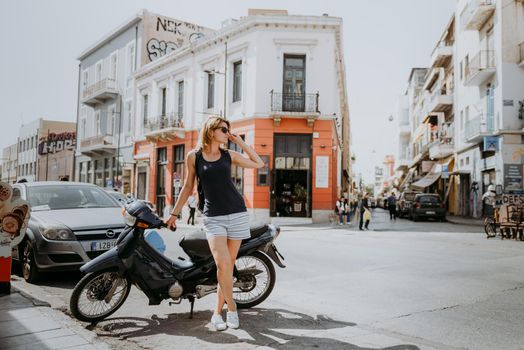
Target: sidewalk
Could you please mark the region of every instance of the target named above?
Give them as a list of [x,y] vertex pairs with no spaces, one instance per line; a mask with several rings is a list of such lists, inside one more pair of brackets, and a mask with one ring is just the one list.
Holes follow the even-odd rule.
[[446,218],[447,221],[454,224],[463,225],[478,226],[482,227],[484,226],[483,219],[477,219],[469,217],[456,216],[452,215],[447,215]]
[[93,350],[111,349],[110,346],[96,339],[96,334],[85,329],[60,311],[51,308],[49,304],[32,298],[12,287],[12,294],[0,296],[0,346],[1,350],[42,349],[58,349]]

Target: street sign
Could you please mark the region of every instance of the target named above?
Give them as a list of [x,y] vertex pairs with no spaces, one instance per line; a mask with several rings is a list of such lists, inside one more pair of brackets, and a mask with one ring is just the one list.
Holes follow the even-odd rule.
[[442,165],[441,175],[442,179],[448,179],[449,177],[449,167],[446,163],[446,165]]

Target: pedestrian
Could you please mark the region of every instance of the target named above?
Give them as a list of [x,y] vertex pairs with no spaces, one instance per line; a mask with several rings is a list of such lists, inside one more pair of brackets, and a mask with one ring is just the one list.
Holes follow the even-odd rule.
[[[186,158],[186,165],[187,173],[181,192],[170,217],[166,222],[167,226],[175,229],[177,217],[194,188],[196,179],[199,184],[199,209],[202,209],[204,217],[203,222],[209,246],[217,268],[217,278],[218,282],[216,307],[211,318],[211,323],[215,330],[221,331],[230,328],[238,328],[240,324],[237,311],[237,306],[233,298],[233,271],[236,259],[242,240],[250,237],[249,218],[243,198],[237,189],[231,178],[231,166],[246,168],[262,168],[264,163],[257,153],[236,134],[230,132],[230,124],[228,120],[214,116],[207,119],[200,130],[197,148],[189,152]],[[248,158],[237,152],[225,149],[229,140],[241,148]],[[227,317],[225,323],[222,317],[223,306],[227,303]]]
[[390,220],[396,220],[396,198],[393,192],[391,192],[389,197],[387,199],[388,207],[390,215]]
[[367,192],[361,200],[360,205],[360,213],[359,230],[363,230],[363,226],[366,228],[364,229],[368,229],[369,223],[370,220],[366,220],[365,225],[364,224],[364,214],[367,209],[369,212],[369,203],[368,196]]
[[346,209],[344,199],[345,198],[341,197],[337,200],[336,205],[337,212],[339,216],[339,225],[343,225],[344,216],[346,215]]
[[188,226],[189,224],[190,220],[191,221],[191,225],[194,226],[195,212],[196,212],[197,204],[196,193],[194,192],[189,196],[188,201],[188,205],[190,212],[189,217],[187,221]]
[[351,216],[352,214],[351,205],[348,200],[349,199],[344,199],[345,206],[346,210],[346,223],[348,226],[351,222]]

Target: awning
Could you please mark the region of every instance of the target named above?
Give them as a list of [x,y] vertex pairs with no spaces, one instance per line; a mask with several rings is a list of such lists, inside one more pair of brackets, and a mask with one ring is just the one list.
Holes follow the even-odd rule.
[[408,185],[412,178],[415,170],[414,168],[413,168],[409,170],[408,173],[401,184],[398,188],[402,190],[404,187]]
[[416,187],[422,189],[428,187],[438,180],[441,175],[440,166],[441,165],[435,164],[432,168],[430,172],[425,176],[419,180],[411,184],[412,187]]

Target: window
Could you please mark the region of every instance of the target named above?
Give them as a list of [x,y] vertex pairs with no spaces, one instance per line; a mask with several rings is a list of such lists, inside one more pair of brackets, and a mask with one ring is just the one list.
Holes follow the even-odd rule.
[[[231,165],[231,176],[234,184],[237,189],[240,193],[241,194],[243,194],[243,168],[235,165]],[[228,141],[228,149],[241,153],[243,152],[241,148],[241,147],[230,141]],[[244,141],[245,139],[245,135],[240,135],[240,136]]]
[[102,78],[102,62],[98,62],[95,67],[95,74],[96,82],[100,81]]
[[178,103],[178,107],[177,111],[178,117],[180,120],[183,116],[184,108],[184,82],[183,80],[178,82],[178,100],[177,98]]
[[95,123],[96,131],[95,129],[96,135],[96,136],[100,136],[101,134],[101,116],[100,111],[96,111],[95,116]]
[[135,70],[136,66],[135,57],[135,42],[133,42],[127,45],[127,75],[131,75]]
[[117,78],[117,51],[110,56],[110,78],[114,80],[118,79]]
[[241,100],[242,88],[242,62],[240,61],[233,64],[233,102],[236,102]]
[[167,148],[157,148],[157,177],[156,194],[156,198],[157,214],[163,217],[163,213],[165,205],[165,193],[166,175],[167,153]]
[[115,135],[117,132],[118,131],[116,125],[116,110],[115,106],[111,106],[108,111],[108,121],[107,119],[108,125],[107,124],[108,130],[108,134],[111,135]]
[[80,162],[79,165],[79,181],[82,182],[86,182],[85,166],[85,162]]
[[85,89],[88,85],[89,81],[88,82],[89,78],[89,72],[86,68],[86,70],[84,70],[82,75],[83,79],[82,80],[83,86]]
[[143,95],[143,121],[144,125],[146,125],[148,120],[148,95],[146,94],[147,95]]
[[81,137],[83,140],[86,136],[86,118],[82,118],[81,123],[81,129],[80,131]]
[[213,108],[214,106],[214,91],[215,75],[211,73],[208,73],[208,77],[207,94],[207,108]]
[[166,114],[166,102],[167,95],[166,97],[167,89],[168,88],[164,87],[161,90],[161,116],[165,116]]
[[173,203],[175,203],[178,198],[182,185],[183,187],[184,173],[184,163],[185,145],[174,145],[174,158],[173,165],[174,163],[173,174],[174,185],[173,192]]
[[126,119],[126,130],[127,132],[131,132],[131,126],[132,122],[131,117],[132,119],[131,110],[132,108],[131,101],[127,101],[125,105]]

